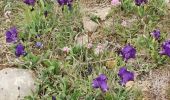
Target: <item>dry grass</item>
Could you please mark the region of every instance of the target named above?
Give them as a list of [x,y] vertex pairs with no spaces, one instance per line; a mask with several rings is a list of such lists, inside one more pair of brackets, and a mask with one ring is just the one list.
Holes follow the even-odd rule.
[[111,0],[80,0],[80,3],[86,6],[87,7],[97,6],[101,6],[110,4]]

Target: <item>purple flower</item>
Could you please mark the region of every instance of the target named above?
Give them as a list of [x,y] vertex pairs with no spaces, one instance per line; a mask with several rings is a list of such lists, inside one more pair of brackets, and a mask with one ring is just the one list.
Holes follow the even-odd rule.
[[170,40],[165,41],[162,45],[162,51],[160,51],[160,54],[169,56],[170,58]]
[[160,30],[155,30],[150,34],[157,40],[160,38]]
[[120,79],[120,84],[124,86],[125,84],[126,86],[126,83],[130,81],[134,81],[134,73],[129,71],[126,71],[128,70],[124,67],[121,67],[119,70],[118,76],[119,76],[121,80]]
[[64,0],[57,0],[59,4],[60,5],[64,5]]
[[135,0],[135,4],[138,6],[142,5],[144,2],[145,4],[149,1],[147,0]]
[[71,4],[73,0],[57,0],[60,6],[67,5],[69,8],[70,11],[72,7],[72,4]]
[[72,8],[72,4],[70,3],[67,5],[69,10],[73,9]]
[[15,55],[18,57],[22,56],[21,55],[25,56],[26,54],[27,53],[23,50],[25,49],[23,45],[20,43],[16,46],[15,51]]
[[104,92],[106,92],[108,89],[107,81],[107,77],[103,74],[100,74],[98,77],[93,80],[92,84],[93,88],[99,88]]
[[71,3],[73,1],[71,0],[57,0],[60,6],[61,5],[67,5]]
[[52,96],[52,100],[56,100],[56,97],[54,96]]
[[37,0],[24,0],[24,2],[25,4],[34,6],[36,1]]
[[130,45],[129,44],[127,45],[123,48],[122,47],[121,54],[125,61],[126,61],[131,58],[135,58],[136,53],[136,49]]
[[17,37],[18,33],[16,27],[14,27],[10,28],[7,32],[6,30],[6,42],[11,43],[12,42],[16,42],[17,40],[18,35]]
[[38,48],[44,47],[42,46],[44,45],[40,42],[36,42],[35,46]]

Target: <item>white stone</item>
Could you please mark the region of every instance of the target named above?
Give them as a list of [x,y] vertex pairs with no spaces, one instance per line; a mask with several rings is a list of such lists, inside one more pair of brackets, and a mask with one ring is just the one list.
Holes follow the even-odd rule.
[[35,91],[35,83],[34,79],[33,74],[31,71],[23,69],[11,68],[6,68],[0,71],[0,100],[23,100],[24,97],[30,95],[31,95],[32,91]]
[[111,10],[111,7],[106,7],[102,8],[96,9],[96,13],[92,13],[95,15],[101,19],[101,20],[105,20]]
[[83,21],[84,30],[88,32],[95,32],[97,29],[99,25],[91,20],[89,19],[91,18],[85,17],[84,16]]
[[166,4],[170,3],[170,0],[165,0],[165,3],[168,3]]
[[76,42],[76,45],[82,46],[87,45],[89,40],[88,39],[88,35],[84,34],[85,35],[81,35],[75,38]]

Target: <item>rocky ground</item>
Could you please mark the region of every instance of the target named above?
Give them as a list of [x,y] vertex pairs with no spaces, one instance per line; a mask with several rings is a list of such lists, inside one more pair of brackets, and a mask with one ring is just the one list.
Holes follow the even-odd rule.
[[35,77],[31,71],[23,69],[13,68],[5,68],[0,71],[0,100],[19,100],[24,99],[25,96],[31,95],[32,92],[35,91]]
[[139,79],[136,85],[139,86],[142,91],[144,96],[144,100],[168,100],[170,99],[169,94],[170,90],[169,92],[170,80],[170,68],[167,66],[160,69],[152,70],[147,74],[149,75],[144,76],[144,78],[140,80]]

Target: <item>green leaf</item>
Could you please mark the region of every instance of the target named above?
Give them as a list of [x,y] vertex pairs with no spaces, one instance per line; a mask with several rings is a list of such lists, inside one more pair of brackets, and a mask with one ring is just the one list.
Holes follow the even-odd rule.
[[44,3],[44,1],[42,0],[40,0],[41,5],[43,9],[45,8]]
[[55,67],[56,66],[49,66],[48,69],[50,72],[54,71]]
[[81,92],[79,91],[74,91],[74,92],[71,96],[71,100],[78,100],[79,96],[81,96]]

